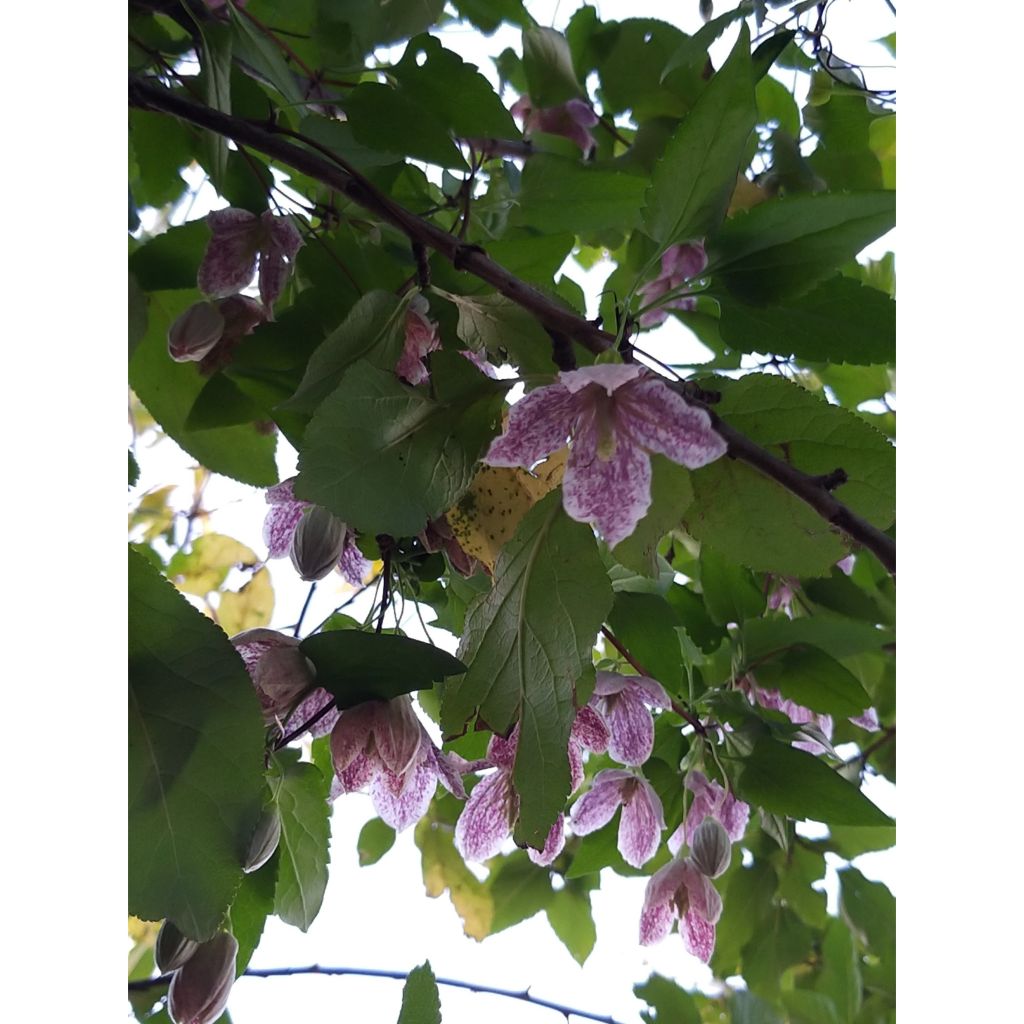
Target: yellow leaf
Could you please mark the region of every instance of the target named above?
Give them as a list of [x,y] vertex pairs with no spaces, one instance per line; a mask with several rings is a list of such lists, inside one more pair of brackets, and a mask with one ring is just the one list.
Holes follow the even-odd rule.
[[417,825],[414,832],[415,842],[421,851],[423,876],[426,893],[431,898],[439,897],[447,888],[453,904],[463,922],[465,935],[481,941],[490,933],[494,912],[493,899],[486,887],[468,869],[454,845],[451,831],[436,825],[426,816]]
[[148,922],[129,915],[128,920],[128,934],[133,943],[128,955],[128,972],[131,973],[139,962],[154,945],[161,926],[162,922]]
[[188,554],[175,556],[168,566],[168,573],[182,592],[202,597],[222,586],[231,568],[237,565],[255,565],[258,561],[256,554],[248,547],[235,539],[215,533],[208,533],[196,539],[192,545],[192,549]]
[[167,502],[176,485],[170,485],[145,494],[129,517],[128,525],[130,530],[138,526],[144,527],[143,536],[144,541],[151,541],[169,530],[174,521],[175,513]]
[[758,185],[741,174],[737,178],[737,184],[730,201],[727,216],[731,216],[738,211],[749,209],[769,199],[768,193]]
[[268,569],[264,568],[256,572],[250,581],[237,592],[228,591],[221,594],[217,615],[219,625],[230,636],[248,629],[269,626],[274,606],[274,594]]
[[532,506],[562,481],[568,449],[561,449],[539,465],[533,473],[520,468],[482,466],[459,503],[446,514],[447,521],[460,545],[467,554],[480,560],[489,570],[493,570],[502,546],[515,532],[521,520]]

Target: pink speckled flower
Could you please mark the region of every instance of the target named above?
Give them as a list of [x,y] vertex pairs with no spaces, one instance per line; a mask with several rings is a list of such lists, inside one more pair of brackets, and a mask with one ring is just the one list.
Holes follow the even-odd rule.
[[412,300],[406,313],[404,349],[395,368],[397,375],[413,386],[420,384],[429,379],[429,372],[423,360],[427,355],[441,347],[436,325],[426,315],[429,307],[426,299],[421,295],[416,295]]
[[331,734],[330,746],[336,777],[333,795],[361,790],[369,785],[371,798],[378,815],[397,832],[403,830],[423,816],[439,782],[449,791],[461,799],[466,796],[461,777],[464,761],[437,749],[416,715],[410,697],[404,696],[390,701],[371,701],[342,712]]
[[695,795],[684,821],[668,840],[668,846],[673,855],[678,854],[684,842],[690,846],[697,829],[708,816],[722,824],[730,841],[737,842],[742,838],[749,820],[750,806],[739,800],[716,781],[708,780],[700,771],[692,770],[687,774],[685,786]]
[[638,364],[602,364],[559,373],[558,382],[532,391],[512,406],[506,432],[492,443],[483,461],[491,465],[529,468],[565,444],[571,434],[572,445],[562,485],[564,509],[574,519],[596,525],[610,547],[629,536],[650,505],[651,470],[649,452],[658,452],[691,469],[706,465],[726,453],[727,444],[712,428],[706,411],[691,406],[664,382]]
[[216,298],[232,295],[249,285],[259,264],[258,282],[261,301],[269,313],[281,292],[303,239],[288,217],[276,216],[268,210],[260,216],[236,207],[208,213],[207,219],[212,235],[198,273],[198,287],[207,295]]
[[540,132],[562,136],[577,144],[585,157],[595,145],[595,140],[589,129],[599,123],[599,117],[585,100],[578,98],[571,99],[565,103],[550,108],[535,108],[529,96],[522,96],[511,108],[511,114],[522,122],[524,135]]
[[[669,292],[682,287],[690,280],[698,276],[707,266],[708,261],[703,245],[698,242],[688,242],[668,248],[661,258],[661,273],[638,290],[645,306],[655,303]],[[646,328],[661,324],[668,318],[668,309],[693,310],[696,306],[696,299],[686,294],[679,294],[642,313],[639,319],[640,326]]]
[[[259,698],[265,722],[269,725],[276,723],[281,735],[311,719],[335,699],[333,695],[323,688],[315,687],[314,668],[299,649],[300,640],[271,629],[254,628],[235,635],[231,640],[246,666]],[[338,711],[332,710],[312,725],[309,732],[315,737],[326,735],[338,721]]]
[[703,874],[689,858],[682,859],[677,858],[653,874],[647,885],[640,923],[640,941],[644,946],[659,942],[669,934],[674,920],[679,919],[679,928],[686,950],[706,963],[710,960],[715,944],[715,926],[722,913],[722,899],[709,878]]
[[617,769],[606,769],[597,774],[589,791],[575,803],[570,813],[570,824],[575,833],[582,836],[592,833],[609,822],[621,804],[622,808],[617,844],[624,861],[638,869],[657,853],[661,832],[666,828],[661,800],[647,781],[631,772]]
[[[287,554],[295,555],[294,546],[301,522],[309,509],[315,506],[294,497],[294,477],[267,489],[265,496],[270,508],[263,523],[263,538],[268,547],[268,558],[280,558]],[[325,572],[321,574],[320,579],[336,563],[344,578],[355,586],[361,585],[371,567],[358,547],[354,532],[335,519],[338,526],[336,544],[338,555],[330,561]],[[304,556],[293,560],[301,574],[308,559]]]
[[660,683],[646,676],[623,676],[610,672],[598,672],[591,702],[602,716],[609,729],[609,754],[615,760],[625,765],[638,766],[646,762],[652,752],[654,740],[654,722],[648,707],[670,708],[670,698]]

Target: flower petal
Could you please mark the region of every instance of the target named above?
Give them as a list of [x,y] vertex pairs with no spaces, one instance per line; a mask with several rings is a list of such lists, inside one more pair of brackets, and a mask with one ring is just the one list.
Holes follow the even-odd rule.
[[531,848],[527,850],[529,858],[536,864],[540,866],[549,866],[563,850],[565,844],[564,821],[564,815],[559,814],[551,828],[541,851],[537,851]]
[[860,715],[849,719],[850,722],[864,729],[869,732],[875,732],[880,731],[880,723],[877,711],[874,707],[869,707]]
[[358,753],[347,767],[339,771],[336,763],[335,768],[335,776],[338,781],[340,792],[347,793],[363,789],[378,772],[379,766],[375,760],[362,753]]
[[410,308],[406,315],[404,349],[395,368],[398,375],[412,385],[417,385],[429,379],[429,373],[423,361],[425,356],[440,347],[440,339],[435,325],[419,312]]
[[656,854],[660,840],[660,833],[665,827],[662,804],[656,793],[646,780],[639,779],[631,798],[624,804],[618,834],[618,848],[625,862],[638,869]]
[[261,216],[264,239],[260,252],[259,271],[259,291],[262,302],[269,312],[280,295],[291,271],[297,253],[303,244],[303,238],[288,216],[276,216],[268,211]]
[[[328,704],[334,701],[334,695],[322,688],[316,688],[295,709],[289,718],[289,730],[296,728],[313,717]],[[337,709],[333,709],[312,725],[308,733],[314,738],[318,738],[331,732],[339,719],[340,713]]]
[[332,760],[337,773],[344,771],[356,757],[362,754],[368,749],[371,737],[377,723],[377,710],[383,703],[375,701],[358,705],[342,712],[331,734],[330,744]]
[[640,378],[648,372],[641,364],[607,363],[594,365],[570,371],[559,372],[559,381],[570,393],[577,393],[591,385],[595,385],[605,390],[610,396],[621,387]]
[[666,250],[661,259],[662,274],[666,276],[682,278],[679,283],[697,276],[705,270],[708,264],[706,252],[702,244],[694,242],[672,246]]
[[493,764],[511,771],[516,755],[519,732],[518,723],[507,738],[494,734],[489,742],[487,751],[488,761]]
[[209,213],[206,219],[212,235],[198,271],[197,282],[200,290],[211,297],[222,298],[238,292],[250,284],[255,273],[260,231],[258,217],[246,210],[229,208]]
[[397,775],[385,768],[378,772],[371,784],[370,793],[375,808],[380,817],[398,833],[421,819],[426,812],[436,788],[437,774],[428,760],[424,760],[402,776]]
[[352,586],[361,586],[364,580],[371,570],[372,565],[363,555],[356,542],[354,533],[348,529],[338,565],[342,575]]
[[683,885],[686,872],[685,861],[676,859],[654,873],[649,880],[646,888],[640,923],[640,942],[644,945],[649,945],[662,940],[669,932],[676,914],[672,903],[677,891]]
[[654,679],[644,676],[625,676],[625,688],[631,692],[649,706],[654,706],[666,709],[671,708],[671,699],[662,685]]
[[652,716],[643,700],[629,690],[625,690],[619,695],[609,698],[607,719],[610,733],[608,752],[613,759],[623,764],[637,766],[647,761],[653,749],[654,737],[654,725]]
[[660,379],[641,379],[617,394],[615,407],[617,431],[627,433],[636,443],[649,451],[658,452],[691,469],[700,468],[726,454],[727,444],[712,428],[710,418],[704,410],[692,406]]
[[268,558],[284,557],[289,552],[292,539],[308,503],[295,499],[293,492],[293,478],[267,489],[265,499],[270,506],[263,524],[263,539],[269,549]]
[[459,799],[466,800],[466,793],[462,777],[462,773],[468,769],[469,763],[457,755],[438,750],[428,738],[427,744],[436,769],[438,780],[447,790]]
[[598,713],[591,706],[587,705],[578,710],[571,729],[571,736],[584,748],[592,752],[601,753],[606,752],[609,739],[609,733],[607,725]]
[[518,800],[513,790],[510,771],[500,769],[494,773],[480,780],[470,793],[469,798],[455,826],[454,840],[456,848],[465,860],[482,861],[496,854],[511,833],[512,823],[518,812]]
[[701,872],[688,858],[682,862],[685,866],[683,880],[689,899],[689,909],[711,924],[717,923],[721,915],[723,906],[721,897],[711,880]]
[[559,382],[530,392],[511,407],[507,429],[503,435],[493,441],[483,461],[489,465],[530,468],[537,462],[566,444],[573,423],[578,412],[578,399]]
[[380,704],[374,730],[376,748],[384,765],[393,773],[400,776],[410,770],[420,760],[421,745],[429,740],[413,708],[411,699],[406,695]]
[[684,915],[680,923],[680,930],[686,951],[695,956],[705,963],[709,962],[714,950],[716,935],[715,925],[706,921],[691,908]]
[[590,790],[575,803],[570,812],[571,827],[576,834],[582,836],[590,834],[609,822],[624,799],[624,787],[633,777],[630,773],[615,769],[600,771],[594,779]]

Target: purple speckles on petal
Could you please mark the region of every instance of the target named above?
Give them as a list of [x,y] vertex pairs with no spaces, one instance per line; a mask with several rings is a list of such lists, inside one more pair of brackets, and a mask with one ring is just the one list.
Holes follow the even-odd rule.
[[426,812],[437,785],[437,775],[427,763],[421,763],[401,777],[385,769],[378,772],[370,785],[371,798],[378,815],[389,825],[397,831],[401,831],[418,821]]
[[564,816],[560,813],[551,828],[541,851],[537,851],[531,848],[527,852],[531,861],[539,866],[549,866],[558,857],[565,845],[564,822]]
[[607,750],[609,739],[608,727],[598,713],[588,705],[578,711],[572,727],[571,734],[581,746],[590,751],[601,754]]
[[506,433],[493,441],[483,461],[491,465],[528,468],[566,444],[577,410],[577,400],[562,384],[554,384],[532,391],[512,406]]
[[346,536],[339,563],[342,576],[353,586],[360,586],[372,568],[371,564],[363,555],[356,542],[353,534],[350,530]]
[[681,931],[686,951],[700,959],[703,963],[708,963],[713,953],[716,939],[716,929],[714,924],[709,923],[691,909],[684,916],[681,921]]
[[423,361],[426,356],[440,347],[440,339],[435,325],[416,309],[408,309],[406,316],[404,349],[396,367],[396,374],[412,385],[421,384],[429,378],[429,373]]
[[510,771],[499,769],[495,773],[480,780],[474,788],[455,826],[454,840],[456,848],[465,860],[481,861],[495,855],[511,833],[513,822],[518,812],[518,800],[513,789]]
[[656,793],[646,780],[636,779],[627,796],[623,807],[618,836],[618,848],[625,862],[638,869],[656,854],[660,840],[660,836],[665,827],[662,804]]
[[259,275],[259,289],[261,300],[269,312],[280,295],[294,264],[296,255],[303,242],[301,235],[287,216],[276,216],[268,211],[261,216],[262,242],[260,250]]
[[611,820],[623,799],[623,784],[633,777],[630,773],[615,769],[600,771],[594,779],[591,789],[576,802],[570,812],[570,820],[573,831],[578,835],[585,836],[601,828]]
[[206,220],[212,235],[199,268],[197,279],[199,289],[211,297],[222,298],[236,293],[249,285],[255,273],[261,233],[259,218],[245,210],[229,208],[209,213]]
[[627,765],[641,765],[647,761],[653,748],[654,736],[653,719],[645,703],[632,691],[624,690],[619,694],[606,699],[610,738],[609,753],[614,760]]

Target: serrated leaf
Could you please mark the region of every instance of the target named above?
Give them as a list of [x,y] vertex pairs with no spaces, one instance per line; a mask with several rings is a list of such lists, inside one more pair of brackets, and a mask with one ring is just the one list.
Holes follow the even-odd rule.
[[441,1024],[440,1000],[437,983],[428,960],[410,972],[403,988],[401,1009],[397,1024]]
[[661,79],[663,82],[673,70],[700,62],[701,68],[708,59],[708,49],[735,20],[749,16],[753,3],[745,2],[740,4],[734,9],[712,19],[705,24],[694,34],[686,38],[667,61],[661,73]]
[[371,818],[361,829],[357,842],[357,850],[360,867],[365,867],[376,863],[393,847],[396,837],[395,830],[379,818]]
[[236,976],[240,976],[244,971],[261,938],[267,917],[274,912],[274,895],[277,881],[279,853],[275,853],[258,871],[243,875],[241,884],[235,894],[228,915],[230,929],[239,944],[236,960]]
[[223,632],[185,600],[139,553],[129,551],[129,911],[147,920],[171,919],[187,935],[200,941],[210,938],[217,929],[241,877],[241,861],[261,810],[263,791],[262,764],[264,729],[257,699],[244,665]]
[[590,955],[596,942],[596,929],[593,919],[589,894],[584,890],[573,885],[567,885],[560,890],[554,892],[546,908],[547,919],[553,931],[569,952],[573,959],[582,966]]
[[505,545],[496,570],[494,588],[470,608],[458,656],[469,666],[466,676],[447,686],[441,719],[446,732],[458,733],[476,709],[492,730],[505,733],[519,720],[521,728],[513,778],[521,803],[516,839],[540,849],[557,814],[562,811],[569,789],[567,746],[575,709],[573,688],[589,664],[595,635],[612,605],[612,593],[591,528],[570,519],[562,509],[560,493],[552,493],[542,500],[526,515],[512,540]]
[[664,156],[655,166],[650,187],[644,200],[644,223],[647,233],[658,243],[660,251],[690,238],[701,238],[723,221],[738,175],[743,169],[747,141],[757,117],[749,50],[749,32],[744,24],[729,59],[714,76],[666,147]]
[[770,619],[752,619],[744,623],[741,634],[744,649],[748,663],[762,659],[765,655],[799,644],[810,644],[822,649],[835,658],[842,659],[868,651],[877,651],[892,641],[892,635],[871,625],[834,615],[820,613],[812,617],[793,619],[778,617]]
[[217,373],[208,379],[189,411],[184,424],[186,430],[195,431],[253,423],[261,418],[262,407],[248,395],[244,393],[234,381],[222,373]]
[[239,54],[257,71],[271,83],[289,104],[299,106],[306,100],[284,58],[275,39],[258,28],[244,12],[239,12],[233,4],[228,4],[230,13],[238,34],[237,38]]
[[285,922],[307,931],[319,912],[328,878],[330,828],[329,824],[328,783],[317,767],[307,763],[287,764],[279,774],[271,776],[268,781],[281,818],[278,877],[274,900],[274,912]]
[[647,1024],[701,1024],[701,1016],[693,997],[673,981],[655,973],[645,982],[634,985],[633,990],[635,996],[647,1003],[654,1013],[641,1012],[641,1016]]
[[741,867],[727,876],[727,884],[721,886],[723,898],[723,913],[717,927],[716,945],[711,964],[717,976],[728,976],[737,972],[741,950],[754,934],[760,923],[770,913],[777,882],[776,875],[768,863],[760,859],[748,868]]
[[533,315],[501,294],[473,296],[454,295],[446,292],[445,297],[454,303],[458,310],[457,336],[473,351],[488,353],[496,363],[503,361],[504,354],[525,373],[533,369],[543,372],[554,372],[554,365],[551,360],[551,339]]

